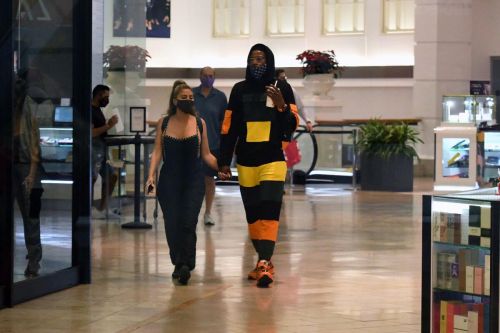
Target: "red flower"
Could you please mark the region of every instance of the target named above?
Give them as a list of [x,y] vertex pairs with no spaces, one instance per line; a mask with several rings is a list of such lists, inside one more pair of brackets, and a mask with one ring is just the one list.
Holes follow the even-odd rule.
[[307,50],[297,55],[296,59],[301,61],[302,67],[302,73],[304,77],[308,74],[319,74],[332,73],[336,77],[342,70],[336,58],[336,56],[333,50],[325,51],[323,52],[311,50]]

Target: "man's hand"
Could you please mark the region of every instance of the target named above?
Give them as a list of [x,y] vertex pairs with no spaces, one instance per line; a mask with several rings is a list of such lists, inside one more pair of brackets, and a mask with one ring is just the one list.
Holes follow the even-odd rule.
[[274,106],[278,108],[280,110],[284,109],[283,108],[286,104],[283,97],[281,92],[280,89],[272,85],[268,85],[270,86],[266,86],[266,95],[270,97],[272,99]]
[[307,121],[306,124],[306,128],[309,133],[311,133],[313,130],[313,125],[311,121]]
[[229,166],[223,166],[219,167],[218,177],[222,180],[228,180],[231,178],[232,174]]
[[114,115],[109,119],[107,123],[108,127],[108,128],[112,128],[113,127],[117,124],[118,120],[118,116],[116,114]]

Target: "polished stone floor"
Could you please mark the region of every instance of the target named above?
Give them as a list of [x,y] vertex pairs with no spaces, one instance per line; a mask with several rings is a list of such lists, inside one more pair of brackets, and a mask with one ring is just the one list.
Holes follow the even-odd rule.
[[[197,267],[188,286],[175,285],[169,277],[172,271],[162,222],[154,223],[153,231],[121,230],[120,223],[129,222],[131,211],[125,210],[123,220],[95,220],[93,234],[93,283],[46,296],[0,312],[0,332],[226,332],[230,333],[355,332],[420,332],[421,194],[432,189],[432,179],[418,179],[414,193],[391,193],[352,191],[349,187],[334,187],[327,185],[287,188],[283,209],[279,241],[273,261],[277,270],[276,281],[270,289],[260,289],[246,279],[246,272],[253,268],[256,259],[248,239],[243,210],[237,186],[218,186],[214,213],[217,223],[212,227],[198,226]],[[148,215],[152,217],[153,201],[148,200]]]

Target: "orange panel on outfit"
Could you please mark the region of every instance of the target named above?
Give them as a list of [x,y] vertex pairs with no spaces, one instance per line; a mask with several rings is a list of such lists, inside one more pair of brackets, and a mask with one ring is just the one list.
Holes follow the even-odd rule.
[[225,110],[224,119],[222,124],[221,133],[222,134],[228,134],[231,124],[232,111],[230,110]]
[[265,240],[276,241],[277,239],[278,230],[279,226],[279,222],[275,220],[258,220],[253,223],[248,225],[249,229],[250,238],[254,240]]

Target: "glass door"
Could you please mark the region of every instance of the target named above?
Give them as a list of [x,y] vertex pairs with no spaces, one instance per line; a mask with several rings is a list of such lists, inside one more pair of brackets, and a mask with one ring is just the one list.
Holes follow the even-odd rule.
[[[12,76],[10,83],[11,99],[10,104],[11,114],[1,120],[8,120],[2,126],[5,145],[2,152],[8,159],[1,166],[2,171],[9,175],[9,183],[2,187],[2,193],[9,199],[3,215],[11,225],[7,230],[12,237],[8,242],[11,246],[2,250],[1,258],[10,258],[10,277],[4,290],[8,292],[7,303],[13,304],[82,282],[88,282],[89,262],[81,262],[85,258],[89,258],[89,200],[86,194],[90,193],[88,182],[90,168],[85,168],[89,163],[90,117],[89,113],[90,91],[90,48],[86,50],[90,37],[84,33],[91,24],[91,15],[77,18],[75,12],[84,16],[92,10],[88,1],[68,0],[13,0],[8,4],[2,3],[0,10],[12,13],[10,35],[1,46],[3,51],[10,50],[10,57],[2,52],[2,60],[9,58]],[[82,37],[81,41],[76,41],[75,36]]]

